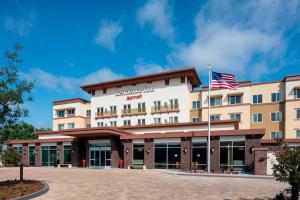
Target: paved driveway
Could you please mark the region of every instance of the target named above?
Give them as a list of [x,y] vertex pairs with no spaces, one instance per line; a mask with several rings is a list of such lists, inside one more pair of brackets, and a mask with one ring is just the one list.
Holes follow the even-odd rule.
[[[43,180],[48,183],[50,188],[49,192],[37,199],[99,199],[103,200],[110,199],[136,199],[140,200],[166,199],[178,200],[203,199],[252,199],[257,198],[262,199],[266,199],[274,197],[276,193],[283,189],[287,186],[273,180],[255,179],[227,178],[218,177],[180,176],[166,174],[156,170],[130,170],[112,169],[108,170],[92,169],[82,169],[78,168],[68,169],[46,168],[25,168],[24,174],[25,179],[34,179]],[[0,168],[0,181],[11,179],[18,178],[19,172],[18,168]]]

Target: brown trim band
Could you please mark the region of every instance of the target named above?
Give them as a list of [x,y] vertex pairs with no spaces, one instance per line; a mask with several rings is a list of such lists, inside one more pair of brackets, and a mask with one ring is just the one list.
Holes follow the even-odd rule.
[[75,118],[79,118],[90,119],[90,117],[78,116],[70,116],[68,117],[56,117],[52,119],[55,120],[59,120],[66,119]]
[[[217,108],[232,107],[244,106],[248,106],[252,104],[249,103],[243,103],[241,104],[226,105],[216,106],[211,106],[211,109]],[[202,107],[202,109],[208,109],[208,107]]]
[[72,103],[81,103],[86,104],[84,103],[89,103],[91,102],[81,98],[71,98],[73,99],[68,99],[55,101],[54,100],[53,105],[60,105]]
[[8,144],[23,144],[40,143],[48,143],[65,142],[72,142],[77,141],[77,138],[54,138],[52,139],[41,139],[25,140],[10,140],[5,143]]

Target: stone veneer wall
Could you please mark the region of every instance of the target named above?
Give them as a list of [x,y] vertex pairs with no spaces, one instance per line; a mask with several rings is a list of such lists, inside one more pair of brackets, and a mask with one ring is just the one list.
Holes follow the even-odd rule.
[[[124,141],[124,168],[127,169],[129,165],[130,166],[132,165],[133,155],[132,142],[130,141]],[[128,150],[128,152],[125,151]]]
[[[183,170],[187,170],[191,169],[191,138],[182,138],[181,141],[181,169]],[[186,153],[185,151],[186,148]]]
[[[151,140],[146,140],[144,143],[144,165],[145,165],[147,169],[154,169],[154,161],[155,163],[154,156],[154,150],[155,152],[154,146],[153,139],[149,139]],[[149,153],[147,152],[148,150],[149,148]]]

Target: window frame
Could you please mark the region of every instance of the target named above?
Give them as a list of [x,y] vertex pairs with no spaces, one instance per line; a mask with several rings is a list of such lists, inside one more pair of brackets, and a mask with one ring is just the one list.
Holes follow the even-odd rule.
[[[231,105],[237,105],[242,104],[242,96],[244,95],[232,95],[228,96],[228,104]],[[234,98],[234,102],[232,102],[232,98]],[[239,103],[237,100],[239,97]]]
[[195,110],[200,109],[201,108],[200,101],[193,101],[192,104],[192,109]]
[[[271,131],[270,134],[270,138],[273,139],[282,139],[283,137],[282,131]],[[278,136],[279,132],[280,133],[280,137],[272,137],[273,133],[276,133],[274,134]]]
[[[282,112],[278,111],[276,112],[271,112],[270,117],[270,121],[273,122],[281,122],[283,120],[282,117]],[[272,118],[273,114],[277,114],[280,113],[280,120],[277,120],[277,117],[279,116],[275,115],[275,120],[272,120]]]
[[[216,97],[210,98],[210,105],[211,107],[215,107],[222,106],[222,97],[220,96],[221,97]],[[216,104],[216,99],[217,99],[221,100],[218,102],[221,104],[217,105]],[[214,104],[211,103],[214,102]]]
[[[263,95],[261,94],[254,94],[256,95],[252,95],[252,104],[262,104],[263,102]],[[261,99],[260,103],[259,101],[259,97],[261,97],[260,101]],[[255,96],[257,98],[255,103]]]
[[[276,93],[271,93],[271,102],[277,103],[276,102],[281,102],[282,100],[282,93],[280,92],[274,92]],[[275,95],[275,101],[273,99],[273,95]],[[279,96],[279,101],[278,99]]]
[[[252,123],[262,123],[263,121],[263,113],[252,113]],[[257,117],[257,121],[254,121],[254,115],[256,115]],[[259,118],[258,117],[260,114],[261,116],[261,121],[258,121]]]

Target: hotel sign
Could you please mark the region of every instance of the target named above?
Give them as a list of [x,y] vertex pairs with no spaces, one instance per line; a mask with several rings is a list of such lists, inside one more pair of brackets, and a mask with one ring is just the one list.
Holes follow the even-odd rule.
[[116,92],[116,96],[134,95],[137,94],[152,92],[154,92],[155,88],[154,90],[154,87],[150,87],[146,86],[145,87],[133,89],[128,89],[120,91],[118,91]]

